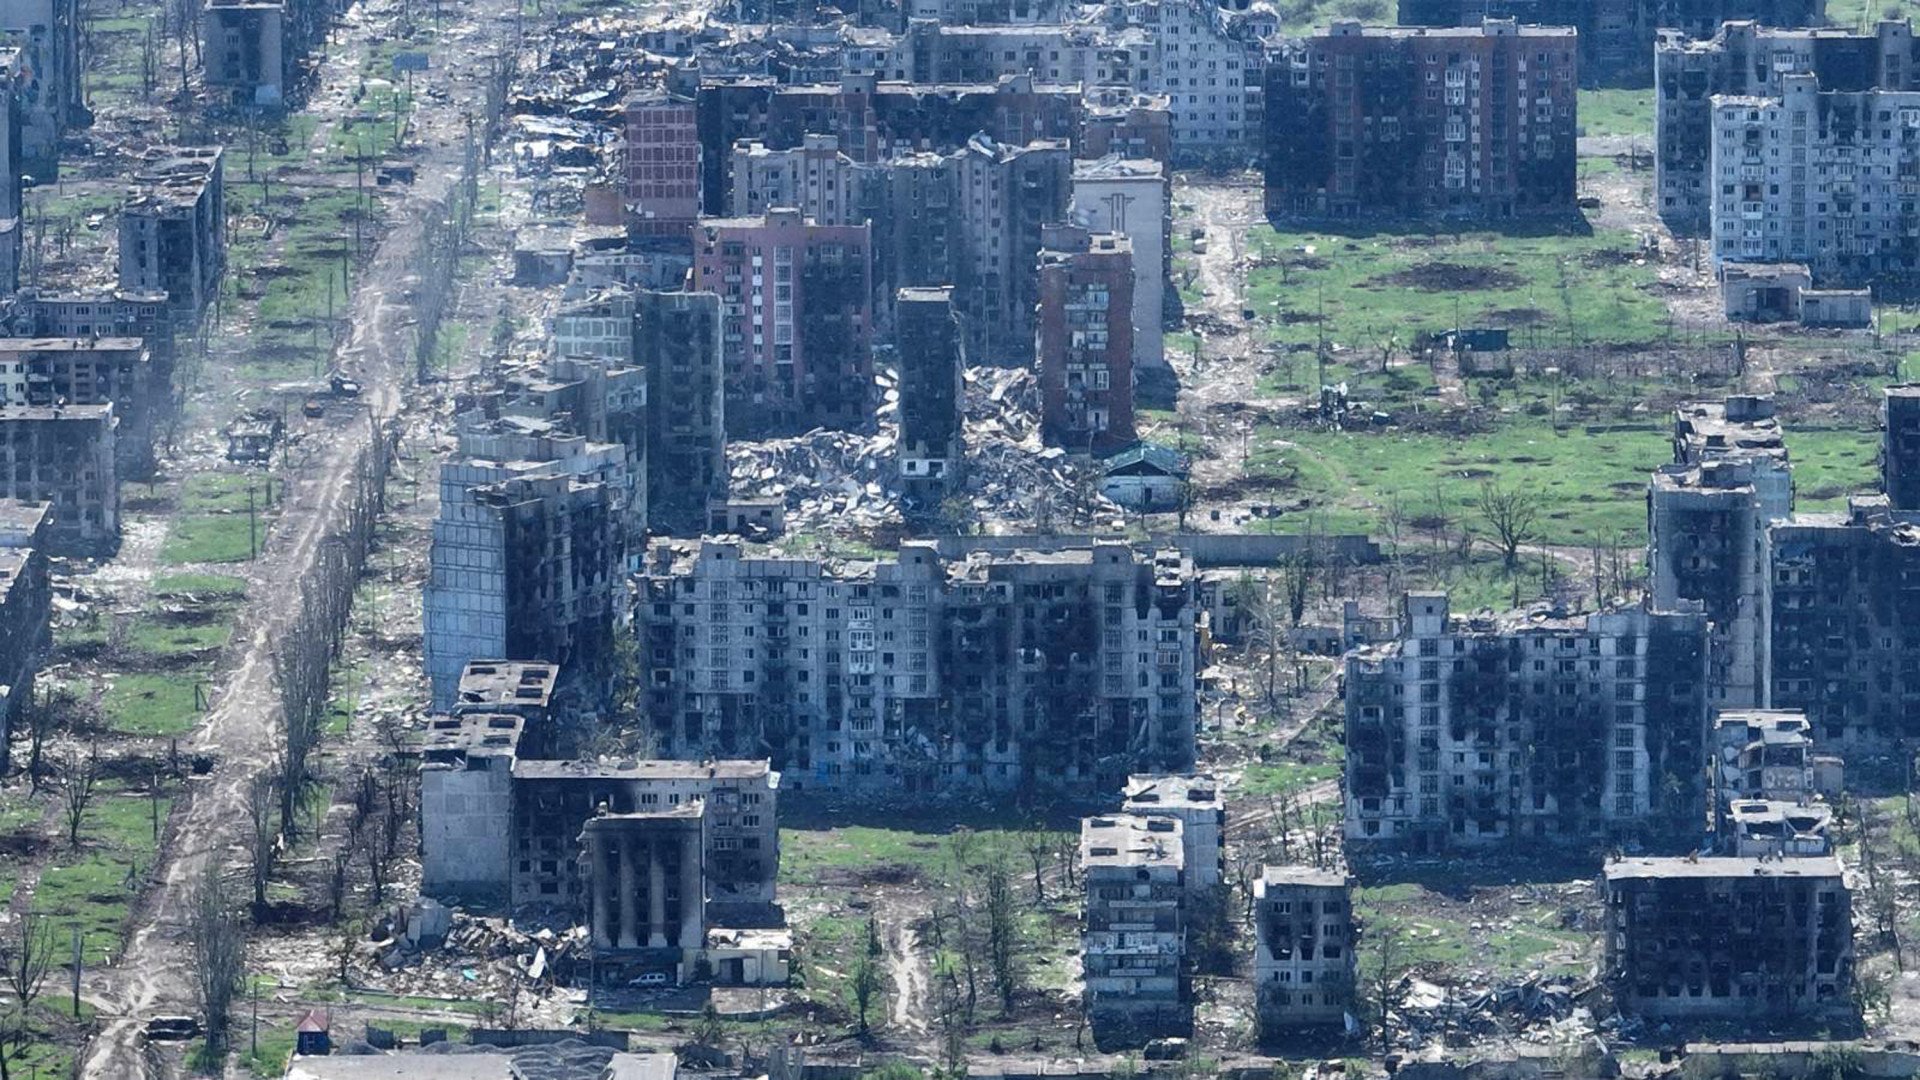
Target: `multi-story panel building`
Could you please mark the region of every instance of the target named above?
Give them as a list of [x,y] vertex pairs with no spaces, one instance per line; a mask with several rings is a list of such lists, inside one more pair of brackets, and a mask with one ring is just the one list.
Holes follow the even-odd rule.
[[1109,815],[1083,819],[1078,858],[1084,893],[1081,939],[1084,1007],[1100,1048],[1138,1047],[1155,1036],[1184,1033],[1192,1024],[1190,983],[1184,969],[1190,901],[1180,820],[1174,818]]
[[1445,593],[1408,593],[1403,600],[1399,640],[1350,652],[1346,663],[1347,833],[1350,843],[1428,851],[1632,839],[1649,844],[1694,842],[1700,833],[1706,731],[1706,616],[1631,609],[1568,618],[1540,611],[1503,620],[1450,618]]
[[958,156],[958,190],[965,275],[955,299],[963,308],[963,325],[968,335],[968,354],[977,364],[1020,365],[1033,361],[1038,282],[1034,269],[1043,241],[1044,227],[1066,221],[1072,192],[1072,155],[1066,141],[1009,145],[976,135]]
[[1487,17],[1516,19],[1519,23],[1569,26],[1577,31],[1582,75],[1589,85],[1646,87],[1655,81],[1655,40],[1666,29],[1694,39],[1712,38],[1724,22],[1753,21],[1768,27],[1808,27],[1825,25],[1825,0],[1573,0],[1399,0],[1398,22],[1408,26],[1477,26]]
[[1128,161],[1154,161],[1166,166],[1172,159],[1171,114],[1170,98],[1164,94],[1149,94],[1126,87],[1098,86],[1087,89],[1086,114],[1076,152],[1082,159],[1098,159],[1112,156]]
[[632,365],[635,358],[635,300],[632,290],[606,287],[589,295],[566,301],[556,310],[551,319],[552,354],[561,357],[601,357]]
[[221,147],[199,148],[158,148],[148,151],[135,172],[135,186],[119,217],[119,288],[126,291],[165,292],[177,317],[194,320],[213,297],[225,267],[226,241]]
[[5,0],[0,3],[0,45],[18,51],[16,69],[29,73],[19,100],[20,114],[18,131],[21,145],[20,164],[43,184],[57,176],[60,140],[79,118],[83,106],[79,41],[82,23],[78,0]]
[[430,576],[424,596],[424,652],[435,711],[450,709],[468,661],[483,658],[550,660],[585,684],[588,700],[599,698],[594,682],[609,651],[617,582],[625,564],[622,518],[632,494],[623,447],[556,432],[542,422],[505,417],[489,425],[463,421],[460,450],[440,470],[440,513],[434,524]]
[[754,437],[802,431],[817,426],[852,428],[870,423],[872,406],[870,229],[866,224],[833,226],[808,221],[797,209],[770,209],[762,218],[704,219],[695,229],[694,288],[720,296],[723,360],[727,401],[724,418],[730,436]]
[[111,404],[56,406],[0,406],[0,498],[50,505],[52,521],[45,534],[47,553],[54,556],[106,556],[116,550],[120,540],[119,515],[120,502],[115,461],[116,416]]
[[726,449],[721,304],[715,293],[642,291],[636,295],[636,354],[643,359],[648,382],[647,459],[648,522],[654,530],[673,535],[699,532],[704,524],[710,499],[727,495]]
[[1024,787],[1077,791],[1113,790],[1132,772],[1188,770],[1194,757],[1196,614],[1192,562],[1175,551],[1141,556],[1121,542],[1051,553],[1024,552],[946,560],[932,543],[908,542],[896,559],[841,567],[806,558],[746,558],[739,543],[709,541],[687,551],[657,544],[641,577],[636,622],[647,680],[646,709],[662,752],[679,759],[767,752],[792,785],[842,791],[1008,790]]
[[1350,901],[1351,880],[1345,872],[1308,866],[1265,867],[1254,887],[1255,952],[1253,968],[1259,1029],[1262,1041],[1272,1043],[1296,1029],[1340,1024],[1353,1005],[1355,986],[1354,929]]
[[1211,160],[1242,165],[1258,159],[1266,109],[1263,79],[1269,57],[1265,38],[1277,29],[1270,10],[1195,0],[1129,0],[1107,6],[1110,25],[1120,32],[1106,53],[1108,63],[1104,77],[1096,71],[1096,80],[1168,97],[1173,156],[1182,165]]
[[1725,857],[1637,858],[1611,860],[1604,868],[1607,918],[1605,971],[1621,1013],[1653,1019],[1744,1019],[1856,1015],[1850,997],[1853,955],[1850,893],[1834,856],[1772,859]]
[[48,504],[0,501],[0,679],[0,766],[6,765],[12,732],[34,700],[35,682],[51,643],[50,619],[52,598],[48,548],[51,514]]
[[1080,161],[1074,166],[1071,211],[1074,221],[1097,233],[1117,233],[1126,236],[1133,252],[1132,313],[1133,361],[1136,370],[1166,366],[1163,330],[1168,314],[1166,308],[1171,266],[1171,192],[1169,175],[1161,161],[1111,157]]
[[1133,304],[1134,258],[1129,238],[1120,234],[1093,234],[1078,225],[1046,226],[1038,259],[1039,295],[1035,351],[1042,399],[1041,435],[1047,444],[1098,455],[1123,447],[1133,441]]
[[1655,51],[1656,205],[1664,221],[1679,234],[1704,235],[1709,231],[1710,211],[1722,180],[1710,175],[1714,95],[1779,97],[1787,74],[1812,74],[1825,89],[1852,92],[1871,90],[1920,90],[1920,54],[1909,22],[1882,21],[1871,35],[1840,28],[1774,29],[1751,21],[1727,22],[1705,40],[1693,39],[1678,31],[1662,32]]
[[1267,71],[1265,201],[1268,214],[1286,218],[1428,217],[1517,218],[1575,214],[1576,60],[1573,30],[1489,19],[1478,27],[1451,29],[1369,28],[1347,20],[1289,46]]
[[962,478],[965,455],[963,431],[963,394],[964,350],[950,288],[902,289],[894,304],[897,313],[893,360],[897,368],[899,402],[898,479],[923,512],[937,508],[946,492],[956,490]]
[[1712,250],[1716,266],[1723,262],[1805,263],[1818,282],[1873,283],[1900,279],[1920,268],[1920,103],[1920,91],[1844,91],[1823,89],[1817,75],[1782,75],[1779,96],[1715,96],[1712,100]]
[[1140,817],[1173,817],[1181,821],[1187,883],[1194,889],[1213,889],[1225,879],[1225,801],[1216,778],[1208,774],[1188,775],[1138,774],[1129,777],[1123,791],[1123,813]]
[[625,195],[630,226],[637,235],[682,237],[700,214],[701,148],[693,99],[653,88],[630,95],[624,104],[625,156]]
[[1674,424],[1674,463],[1655,471],[1649,487],[1649,566],[1652,602],[1657,610],[1678,610],[1689,600],[1703,604],[1711,628],[1709,700],[1717,708],[1753,708],[1763,703],[1766,675],[1765,594],[1768,569],[1767,528],[1792,514],[1793,488],[1789,457],[1770,399],[1736,395],[1720,403],[1693,403],[1676,409]]
[[153,469],[154,416],[171,402],[170,387],[158,381],[148,350],[140,339],[115,337],[63,338],[0,338],[0,405],[114,405],[118,422],[115,431],[116,470],[121,477],[146,477]]
[[1815,755],[1809,721],[1797,711],[1741,710],[1721,713],[1715,716],[1709,768],[1712,820],[1716,847],[1722,854],[1755,857],[1823,856],[1831,850],[1832,807],[1820,797],[1831,792],[1822,780],[1834,758]]
[[201,54],[205,86],[220,89],[229,104],[240,108],[283,107],[297,70],[293,63],[295,55],[286,42],[286,4],[281,0],[209,0],[200,16],[204,38]]

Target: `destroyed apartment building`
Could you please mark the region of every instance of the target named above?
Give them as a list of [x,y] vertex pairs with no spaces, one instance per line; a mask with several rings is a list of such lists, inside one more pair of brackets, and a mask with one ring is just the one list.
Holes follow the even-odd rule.
[[960,325],[953,306],[951,288],[902,288],[895,300],[895,343],[890,357],[897,368],[899,403],[898,473],[901,490],[923,510],[937,509],[948,492],[959,490],[964,476],[965,456],[963,413],[965,355]]
[[1825,0],[1577,0],[1571,4],[1560,0],[1398,0],[1398,22],[1412,26],[1473,26],[1486,17],[1512,18],[1520,23],[1568,26],[1577,32],[1583,81],[1590,86],[1643,87],[1655,84],[1655,46],[1668,30],[1693,39],[1713,38],[1723,23],[1744,21],[1785,28],[1824,26],[1827,22]]
[[1842,513],[1800,513],[1770,528],[1765,619],[1769,682],[1765,705],[1771,709],[1804,710],[1819,746],[1866,767],[1913,741],[1919,719],[1920,682],[1911,673],[1920,653],[1920,547],[1920,387],[1902,385],[1887,388],[1881,462],[1884,494],[1853,495]]
[[726,415],[722,303],[715,293],[663,292],[641,290],[636,293],[634,333],[637,354],[646,358],[647,392],[647,458],[648,524],[657,534],[684,535],[698,532],[707,518],[709,504],[727,496],[729,478],[726,459]]
[[1129,777],[1123,789],[1122,814],[1145,818],[1166,817],[1178,819],[1182,825],[1186,880],[1190,887],[1197,890],[1215,889],[1225,880],[1225,843],[1226,811],[1222,787],[1212,775],[1137,774]]
[[118,288],[131,292],[164,292],[177,318],[194,322],[216,295],[226,260],[226,218],[221,147],[165,147],[149,149],[135,169],[133,190],[119,212]]
[[589,703],[600,700],[599,669],[610,648],[618,584],[625,569],[624,520],[633,492],[623,447],[556,431],[547,422],[512,416],[489,421],[469,415],[460,421],[458,452],[440,467],[440,513],[435,521],[424,604],[424,652],[435,711],[448,709],[468,661],[483,658],[549,658],[580,680],[574,684]]
[[303,98],[313,50],[324,42],[327,27],[337,6],[334,0],[208,0],[198,19],[204,41],[197,53],[205,85],[233,109],[281,109],[298,103]]
[[1047,444],[1094,455],[1107,454],[1134,442],[1134,373],[1133,318],[1134,254],[1128,237],[1116,233],[1094,234],[1079,225],[1045,225],[1038,260],[1039,292],[1035,353],[1042,394],[1042,436]]
[[45,533],[46,551],[52,556],[103,557],[117,550],[120,540],[120,499],[116,466],[116,431],[118,420],[112,404],[39,406],[0,405],[0,498],[51,506],[51,522]]
[[158,368],[143,341],[137,338],[92,337],[84,338],[0,338],[0,404],[45,406],[66,405],[114,405],[118,422],[114,438],[118,475],[124,478],[144,478],[152,473],[156,422],[172,404],[171,372]]
[[1081,932],[1083,1005],[1097,1044],[1103,1050],[1140,1046],[1154,1037],[1188,1035],[1193,1023],[1192,992],[1185,964],[1191,903],[1180,820],[1166,817],[1139,817],[1121,814],[1086,818],[1082,822],[1078,862],[1084,894]]
[[1616,840],[1675,846],[1698,840],[1706,796],[1700,764],[1706,759],[1706,617],[1695,612],[1666,613],[1637,608],[1578,615],[1536,610],[1501,617],[1451,617],[1446,594],[1413,592],[1402,598],[1398,639],[1349,652],[1345,666],[1346,834],[1349,845],[1432,853],[1515,844],[1586,846]]
[[48,545],[51,517],[48,505],[7,500],[0,502],[0,768],[7,764],[12,735],[34,701],[36,679],[51,645],[50,621],[52,598]]
[[1767,668],[1765,623],[1768,573],[1767,528],[1792,514],[1794,488],[1788,451],[1770,398],[1736,395],[1719,402],[1690,403],[1676,408],[1673,432],[1674,462],[1654,472],[1648,492],[1650,594],[1656,610],[1678,610],[1687,601],[1701,602],[1710,624],[1709,701],[1716,708],[1753,708],[1763,703]]
[[1746,21],[1729,21],[1696,38],[1679,31],[1662,33],[1654,53],[1655,77],[1656,209],[1677,235],[1707,235],[1714,204],[1728,195],[1726,174],[1709,172],[1713,138],[1714,99],[1719,96],[1775,98],[1783,95],[1786,75],[1813,75],[1821,88],[1835,91],[1920,90],[1920,59],[1910,21],[1882,20],[1872,33],[1857,33],[1843,27],[1788,29]]
[[872,420],[871,234],[868,224],[829,226],[808,221],[795,209],[781,207],[758,218],[709,218],[696,226],[694,286],[720,296],[723,367],[727,400],[724,419],[730,437],[748,438],[797,433],[816,427],[860,428]]
[[1133,369],[1139,371],[1166,368],[1163,327],[1169,320],[1169,299],[1177,303],[1177,293],[1166,287],[1171,278],[1171,177],[1160,161],[1112,157],[1075,161],[1072,174],[1071,217],[1094,234],[1118,234],[1126,237],[1133,255],[1132,304]]
[[1488,19],[1478,26],[1462,28],[1378,28],[1340,19],[1328,30],[1286,44],[1266,72],[1265,205],[1269,217],[1291,220],[1335,220],[1368,217],[1509,219],[1572,216],[1575,208],[1577,62],[1573,30]]
[[1823,857],[1776,859],[1713,857],[1611,859],[1604,867],[1606,922],[1604,970],[1622,1014],[1659,1020],[1743,1019],[1852,1016],[1853,945],[1850,893],[1837,858]]
[[544,909],[568,914],[589,928],[589,948],[599,981],[622,985],[637,972],[665,971],[674,983],[709,977],[725,983],[761,985],[785,981],[790,943],[781,923],[774,896],[779,857],[776,805],[779,778],[764,761],[562,761],[520,756],[521,741],[543,721],[481,704],[430,721],[421,759],[423,892],[524,910]]
[[596,447],[618,447],[622,456],[621,468],[613,473],[621,499],[618,516],[622,548],[631,558],[643,551],[648,526],[647,417],[648,402],[646,373],[640,366],[597,355],[556,355],[537,367],[507,368],[500,373],[498,396],[489,403],[496,417],[522,420],[534,426],[530,430],[577,436]]
[[[1710,203],[1711,250],[1715,268],[1725,263],[1805,264],[1818,285],[1866,284],[1910,274],[1920,265],[1920,217],[1911,198],[1876,197],[1861,161],[1896,183],[1909,184],[1920,178],[1920,90],[1830,89],[1813,73],[1781,75],[1777,90],[1745,95],[1720,95],[1713,97],[1709,174],[1719,179],[1720,190]],[[1779,174],[1780,162],[1790,158],[1800,173]]]
[[58,174],[61,140],[71,129],[84,125],[88,117],[82,94],[81,7],[76,0],[7,0],[0,4],[0,45],[17,52],[10,71],[21,76],[14,106],[18,124],[11,131],[19,140],[19,164],[40,183],[51,182]]
[[1750,857],[1816,856],[1830,852],[1833,808],[1826,800],[1841,793],[1844,768],[1839,757],[1815,753],[1810,724],[1801,712],[1739,709],[1720,713],[1715,717],[1710,748],[1709,782],[1712,790],[1712,824],[1717,846],[1723,854]]
[[746,555],[740,543],[708,540],[695,546],[656,545],[640,578],[636,624],[646,684],[645,709],[662,753],[684,759],[769,754],[791,788],[861,792],[952,793],[1037,788],[1087,792],[1115,790],[1132,772],[1186,772],[1194,759],[1196,622],[1193,563],[1177,550],[1138,554],[1126,543],[945,558],[932,542],[906,542],[896,557],[853,563]]
[[1352,879],[1345,872],[1309,866],[1267,866],[1254,884],[1253,914],[1256,939],[1253,971],[1259,1032],[1262,1042],[1275,1043],[1300,1029],[1339,1026],[1353,1007],[1356,989],[1356,938],[1351,906]]

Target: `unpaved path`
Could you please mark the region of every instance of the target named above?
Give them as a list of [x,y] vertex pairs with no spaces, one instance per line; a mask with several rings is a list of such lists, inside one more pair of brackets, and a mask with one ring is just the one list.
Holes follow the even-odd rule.
[[[104,1027],[87,1051],[83,1076],[118,1079],[167,1073],[167,1065],[145,1055],[139,1035],[143,1020],[157,1012],[193,1012],[194,984],[190,949],[184,935],[192,893],[209,865],[237,865],[247,786],[270,762],[275,744],[277,701],[272,682],[274,646],[293,614],[289,588],[310,567],[327,535],[338,526],[351,493],[354,459],[368,443],[372,425],[352,422],[317,433],[312,465],[293,486],[273,545],[250,568],[250,631],[212,710],[194,737],[194,747],[217,756],[216,770],[176,807],[169,831],[172,838],[153,887],[141,904],[120,962],[90,985],[90,996],[101,1004]],[[455,47],[436,46],[434,61],[450,91],[442,103],[421,97],[418,119],[425,147],[418,179],[360,280],[343,360],[361,373],[368,411],[382,420],[398,412],[412,349],[407,307],[396,292],[416,263],[423,215],[442,201],[459,169],[464,116],[482,114],[487,36],[508,6],[499,0],[480,0],[457,10],[475,30]],[[323,80],[335,88],[355,75],[355,50],[330,51]]]

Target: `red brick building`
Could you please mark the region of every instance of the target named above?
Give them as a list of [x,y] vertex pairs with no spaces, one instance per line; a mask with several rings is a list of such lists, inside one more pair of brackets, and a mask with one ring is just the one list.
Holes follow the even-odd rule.
[[695,290],[720,295],[726,426],[729,437],[748,438],[795,433],[819,426],[844,429],[864,426],[872,419],[871,308],[871,248],[869,224],[824,226],[805,219],[798,210],[775,208],[760,218],[706,218],[693,227]]
[[699,214],[701,153],[694,102],[656,88],[629,96],[624,105],[626,153],[625,198],[632,228],[637,235],[683,236]]
[[1507,219],[1575,214],[1577,46],[1572,28],[1528,26],[1490,19],[1473,28],[1372,28],[1345,21],[1289,47],[1267,71],[1265,208],[1270,216],[1294,219],[1342,219],[1366,217]]
[[1105,453],[1134,441],[1132,298],[1134,277],[1132,245],[1123,233],[1092,233],[1078,225],[1046,225],[1038,261],[1039,295],[1036,353],[1042,396],[1042,435],[1047,444],[1081,452]]

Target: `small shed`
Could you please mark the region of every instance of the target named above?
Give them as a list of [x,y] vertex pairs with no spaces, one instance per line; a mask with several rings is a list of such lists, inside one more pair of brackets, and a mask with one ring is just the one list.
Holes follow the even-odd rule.
[[1864,289],[1838,289],[1826,290],[1802,289],[1801,294],[1801,321],[1804,326],[1851,329],[1862,329],[1871,327],[1873,320],[1873,308],[1870,290]]
[[324,1009],[313,1009],[304,1015],[296,1026],[296,1054],[307,1056],[323,1056],[331,1053],[330,1030],[330,1013]]
[[1103,459],[1103,493],[1117,505],[1144,512],[1166,512],[1179,508],[1188,475],[1188,463],[1184,456],[1170,448],[1144,442],[1138,442]]
[[1811,274],[1803,263],[1732,263],[1722,264],[1720,272],[1724,309],[1728,320],[1760,322],[1798,322],[1801,318],[1802,295],[1812,284]]

